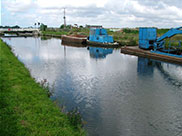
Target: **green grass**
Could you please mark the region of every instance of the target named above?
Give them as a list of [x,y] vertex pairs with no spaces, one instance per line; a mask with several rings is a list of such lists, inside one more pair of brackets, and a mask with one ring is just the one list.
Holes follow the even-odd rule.
[[46,90],[39,85],[41,84],[36,83],[31,76],[29,72],[25,67],[13,54],[8,46],[0,40],[0,135],[5,136],[76,136],[85,135],[84,131],[78,127],[74,126],[69,119],[69,116],[61,112],[58,106],[49,99],[46,93]]
[[132,29],[126,28],[128,29],[124,29],[121,31],[113,32],[108,30],[108,34],[113,36],[114,40],[114,41],[118,42],[121,46],[127,45],[125,46],[137,46],[138,44],[138,30],[134,29]]
[[85,35],[89,36],[89,29],[83,28],[74,28],[72,29],[65,29],[67,30],[63,29],[59,29],[55,30],[51,29],[47,29],[46,31],[42,31],[42,35],[46,35],[44,36],[49,35],[58,36],[65,35],[78,34]]
[[[119,45],[134,46],[138,46],[139,37],[139,33],[138,29],[134,29],[126,28],[122,30],[123,31],[113,32],[108,30],[108,34],[113,36],[114,40],[119,43],[121,44]],[[173,41],[177,40],[175,41],[180,40],[182,40],[182,35],[178,35],[174,36],[168,39],[166,39],[166,43],[168,43],[169,40],[175,40]],[[161,36],[168,31],[170,30],[168,29],[157,29],[157,36],[159,37]],[[177,45],[176,43],[175,45]]]
[[66,35],[69,33],[65,31],[42,31],[42,34],[45,35],[58,35],[56,36]]
[[157,29],[157,36],[161,36],[165,33],[169,31],[171,29],[164,29],[160,28],[162,29]]
[[[108,34],[112,36],[113,36],[114,40],[114,41],[118,42],[121,46],[127,45],[125,46],[138,46],[139,36],[139,30],[137,29],[125,28],[120,31],[115,32],[111,31],[108,28],[107,30]],[[89,36],[89,29],[87,28],[74,28],[72,29],[65,29],[67,30],[61,29],[54,30],[50,29],[46,29],[48,30],[42,32],[45,36],[46,34],[53,35],[60,35],[60,36],[64,34],[65,35],[76,34],[80,34]],[[169,30],[170,29],[157,29],[157,33],[158,37],[161,36]],[[174,40],[182,40],[182,35],[177,35],[171,38],[169,39]]]

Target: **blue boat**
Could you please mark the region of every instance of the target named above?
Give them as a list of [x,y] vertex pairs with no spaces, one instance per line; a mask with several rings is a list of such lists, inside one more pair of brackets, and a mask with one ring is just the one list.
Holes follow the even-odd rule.
[[114,42],[113,37],[109,35],[108,36],[106,29],[102,28],[91,28],[90,31],[89,37],[87,41],[87,44],[90,45],[102,47],[109,47],[107,46],[114,47],[118,47],[119,45],[118,43]]

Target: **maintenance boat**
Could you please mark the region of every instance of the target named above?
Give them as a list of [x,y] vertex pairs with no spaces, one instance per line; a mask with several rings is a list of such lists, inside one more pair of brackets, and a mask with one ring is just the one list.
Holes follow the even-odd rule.
[[111,48],[109,47],[114,48],[120,47],[118,46],[120,45],[116,42],[114,42],[113,37],[107,34],[107,33],[106,29],[102,28],[91,28],[90,31],[89,38],[88,36],[87,45],[89,46],[102,47]]

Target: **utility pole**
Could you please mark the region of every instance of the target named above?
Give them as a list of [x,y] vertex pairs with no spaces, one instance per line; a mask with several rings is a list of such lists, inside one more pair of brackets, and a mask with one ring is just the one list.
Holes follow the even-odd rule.
[[66,18],[65,13],[66,15],[65,11],[65,7],[64,10],[64,18],[63,16],[64,22],[64,28],[66,28]]

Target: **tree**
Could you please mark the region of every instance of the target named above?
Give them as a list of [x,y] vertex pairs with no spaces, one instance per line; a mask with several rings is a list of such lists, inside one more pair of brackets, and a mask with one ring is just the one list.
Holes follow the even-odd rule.
[[42,23],[41,22],[40,29],[41,31],[45,31],[47,29],[47,25],[45,25]]
[[0,26],[0,28],[20,28],[20,26],[16,25],[14,26]]
[[21,28],[17,25],[13,26],[10,28]]
[[63,23],[60,27],[60,29],[64,29],[64,25]]
[[66,27],[67,29],[71,29],[71,25],[67,25]]

